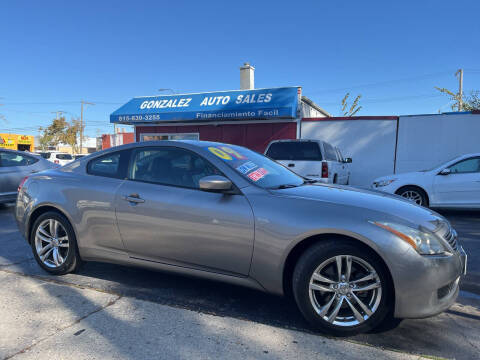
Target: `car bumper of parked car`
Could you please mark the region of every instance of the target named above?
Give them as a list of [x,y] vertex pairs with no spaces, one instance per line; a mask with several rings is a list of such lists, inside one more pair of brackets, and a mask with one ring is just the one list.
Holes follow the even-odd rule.
[[[452,256],[422,256],[418,261],[420,266],[415,266],[418,271],[414,274],[408,272],[411,276],[396,285],[396,296],[395,317],[402,318],[423,318],[433,316],[446,310],[454,304],[459,292],[459,287],[460,277],[466,273],[466,264],[467,258],[465,252],[460,245],[458,249]],[[409,267],[414,264],[405,264]]]

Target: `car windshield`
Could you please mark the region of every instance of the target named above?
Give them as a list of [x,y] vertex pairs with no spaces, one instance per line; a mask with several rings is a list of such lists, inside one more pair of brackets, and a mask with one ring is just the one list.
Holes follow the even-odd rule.
[[443,162],[439,163],[432,167],[424,170],[420,170],[421,172],[425,172],[432,171],[442,166],[443,165],[448,163],[456,159],[457,157],[457,156],[445,161],[441,161]]
[[208,146],[207,150],[225,162],[230,167],[250,181],[261,187],[271,189],[275,189],[300,186],[304,183],[304,179],[272,160],[260,154],[248,149],[239,146],[231,145],[216,145],[214,146]]

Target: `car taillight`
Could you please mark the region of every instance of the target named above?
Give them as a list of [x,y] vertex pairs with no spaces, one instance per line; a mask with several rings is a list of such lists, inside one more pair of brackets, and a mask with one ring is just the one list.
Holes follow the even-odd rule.
[[324,178],[328,178],[328,164],[326,162],[322,162],[321,177]]
[[28,178],[28,176],[26,177],[24,177],[20,183],[17,190],[19,193],[22,188],[25,182]]
[[59,164],[59,160],[54,160],[55,165],[56,164]]

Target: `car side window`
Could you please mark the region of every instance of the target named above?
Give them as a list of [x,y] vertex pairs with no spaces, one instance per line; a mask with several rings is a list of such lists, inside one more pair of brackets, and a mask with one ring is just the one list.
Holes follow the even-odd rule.
[[475,157],[477,158],[472,158],[461,161],[449,167],[450,170],[452,174],[459,173],[471,173],[480,172],[480,157]]
[[9,167],[28,166],[38,162],[38,159],[31,156],[21,154],[6,152],[0,152],[0,166],[3,167]]
[[72,155],[68,154],[56,154],[56,158],[62,160],[71,160],[73,159]]
[[117,151],[119,152],[110,153],[96,158],[91,160],[87,165],[87,173],[91,175],[122,179],[126,177],[126,162],[128,161],[128,157],[129,151]]
[[132,161],[129,172],[129,179],[131,180],[174,186],[197,189],[199,188],[199,180],[205,176],[214,175],[222,175],[217,169],[206,160],[194,153],[185,149],[170,147],[156,147],[152,148],[138,148],[132,157]]
[[326,160],[337,161],[337,155],[333,146],[328,143],[324,142],[323,145],[324,143],[325,156]]

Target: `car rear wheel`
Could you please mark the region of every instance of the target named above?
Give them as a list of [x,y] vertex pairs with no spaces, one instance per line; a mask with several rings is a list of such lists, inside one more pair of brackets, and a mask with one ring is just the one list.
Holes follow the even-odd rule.
[[43,269],[50,273],[57,275],[61,275],[75,271],[82,262],[78,254],[75,235],[72,227],[68,220],[62,215],[56,212],[48,212],[41,215],[34,223],[30,237],[32,250],[36,261]]
[[316,328],[321,331],[338,336],[347,336],[369,331],[376,327],[391,313],[392,302],[389,280],[385,267],[376,254],[348,241],[336,240],[338,241],[323,241],[308,249],[300,258],[295,268],[293,276],[293,291],[296,302],[305,319]]
[[421,189],[415,186],[408,186],[401,188],[395,193],[419,205],[423,206],[428,207],[428,202],[426,193]]

